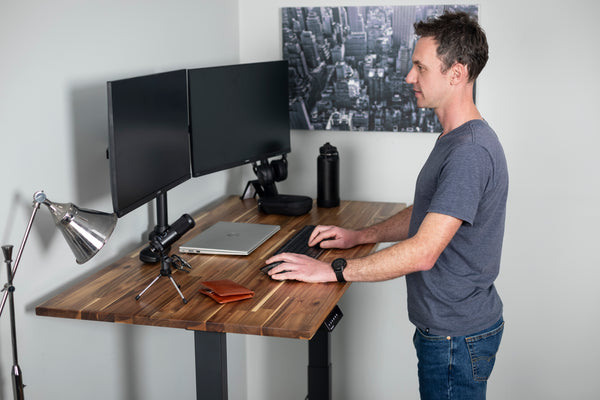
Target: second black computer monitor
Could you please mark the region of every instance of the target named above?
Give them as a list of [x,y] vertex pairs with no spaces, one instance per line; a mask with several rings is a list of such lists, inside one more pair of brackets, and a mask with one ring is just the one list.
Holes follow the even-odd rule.
[[192,176],[196,177],[248,163],[267,160],[268,158],[285,154],[291,152],[288,103],[288,70],[286,61],[275,61],[193,69],[188,70],[189,107],[191,142]]

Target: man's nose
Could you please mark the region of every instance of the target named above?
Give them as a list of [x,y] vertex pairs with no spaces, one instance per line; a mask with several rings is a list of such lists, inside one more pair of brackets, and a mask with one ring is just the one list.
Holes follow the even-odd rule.
[[414,84],[415,82],[414,65],[409,72],[405,79],[406,82],[410,84]]

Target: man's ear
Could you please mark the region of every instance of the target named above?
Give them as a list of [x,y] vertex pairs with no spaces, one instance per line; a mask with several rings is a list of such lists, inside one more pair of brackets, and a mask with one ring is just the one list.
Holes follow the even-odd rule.
[[467,66],[461,63],[455,63],[450,69],[450,81],[452,85],[456,85],[464,81],[468,81],[469,74]]

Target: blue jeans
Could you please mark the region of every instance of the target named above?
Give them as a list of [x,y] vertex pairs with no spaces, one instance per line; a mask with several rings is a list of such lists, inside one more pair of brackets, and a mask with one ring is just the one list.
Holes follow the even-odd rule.
[[486,398],[487,380],[492,371],[504,328],[504,322],[502,318],[489,328],[471,335],[454,337],[438,336],[431,335],[417,328],[414,335],[413,340],[417,353],[418,362],[419,389],[422,400],[477,400]]

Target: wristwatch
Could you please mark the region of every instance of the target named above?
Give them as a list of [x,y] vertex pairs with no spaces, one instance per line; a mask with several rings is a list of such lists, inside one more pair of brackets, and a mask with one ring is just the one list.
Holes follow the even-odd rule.
[[337,258],[331,264],[334,271],[336,275],[338,282],[346,282],[343,275],[344,268],[347,266],[347,262],[345,259],[341,258]]

